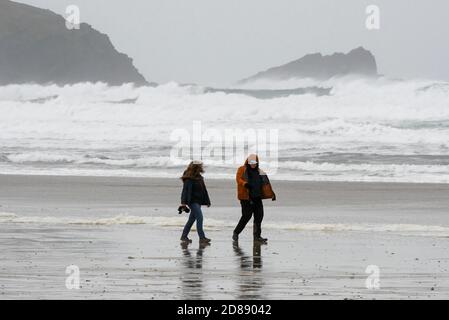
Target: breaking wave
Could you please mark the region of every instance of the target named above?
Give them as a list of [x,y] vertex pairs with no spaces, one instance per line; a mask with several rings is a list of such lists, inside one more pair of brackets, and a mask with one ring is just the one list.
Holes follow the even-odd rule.
[[[303,232],[337,232],[388,233],[400,235],[437,237],[449,237],[449,227],[433,225],[403,224],[355,224],[337,223],[333,224],[289,222],[277,223],[268,221],[264,223],[264,228],[280,230]],[[98,218],[45,217],[31,216],[19,216],[13,213],[0,213],[0,223],[21,224],[62,225],[95,226],[132,225],[148,225],[156,227],[183,227],[185,223],[185,217],[142,216],[133,216],[124,214],[112,217]],[[231,229],[235,227],[234,223],[221,220],[208,218],[205,222],[205,229],[214,230]]]
[[[191,132],[193,121],[201,120],[202,130],[215,129],[222,133],[227,129],[277,129],[279,133],[277,146],[278,154],[278,169],[272,179],[308,180],[432,182],[449,183],[449,83],[420,80],[399,81],[382,78],[368,80],[349,78],[319,82],[308,79],[279,82],[261,81],[234,88],[214,89],[199,86],[170,83],[156,87],[134,87],[130,84],[112,88],[102,83],[65,86],[12,85],[0,87],[0,173],[55,174],[70,174],[146,176],[177,176],[185,162],[175,162],[170,157],[170,151],[175,142],[169,139],[173,130],[183,128]],[[209,176],[233,177],[235,168],[243,159],[231,165],[208,162]],[[330,88],[329,94],[318,95],[302,88]]]

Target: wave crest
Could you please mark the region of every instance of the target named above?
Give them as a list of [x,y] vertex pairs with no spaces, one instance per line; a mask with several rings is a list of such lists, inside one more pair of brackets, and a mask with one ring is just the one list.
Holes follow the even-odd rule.
[[[346,232],[389,233],[401,235],[438,237],[449,237],[449,227],[434,225],[402,224],[351,224],[337,223],[333,224],[285,222],[281,223],[269,222],[264,223],[264,228],[280,230],[303,232]],[[143,224],[158,227],[183,227],[185,223],[185,217],[144,216],[135,216],[124,214],[112,217],[98,218],[45,217],[29,216],[18,216],[12,213],[0,213],[0,223],[25,224],[64,225],[106,226],[121,225],[139,225]],[[234,224],[227,221],[208,218],[205,222],[205,227],[210,230],[218,230],[234,228]]]

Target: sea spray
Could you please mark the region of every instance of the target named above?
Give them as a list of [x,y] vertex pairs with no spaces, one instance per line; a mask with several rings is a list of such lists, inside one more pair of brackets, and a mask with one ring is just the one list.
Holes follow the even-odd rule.
[[[177,177],[185,164],[173,163],[170,159],[170,151],[174,144],[170,139],[171,132],[179,128],[191,128],[194,121],[201,120],[204,130],[212,128],[223,132],[227,129],[278,129],[278,171],[270,178],[284,180],[414,182],[428,182],[449,183],[449,83],[420,80],[399,81],[382,78],[368,80],[345,78],[318,82],[310,79],[279,82],[264,81],[245,85],[245,89],[279,89],[315,86],[332,88],[330,96],[318,96],[311,94],[298,94],[270,99],[259,99],[248,95],[216,91],[208,92],[201,86],[170,83],[156,87],[136,87],[129,85],[110,87],[101,83],[64,86],[15,85],[0,87],[0,173],[121,176]],[[208,177],[233,178],[237,167],[244,159],[230,165],[212,161],[207,164]]]

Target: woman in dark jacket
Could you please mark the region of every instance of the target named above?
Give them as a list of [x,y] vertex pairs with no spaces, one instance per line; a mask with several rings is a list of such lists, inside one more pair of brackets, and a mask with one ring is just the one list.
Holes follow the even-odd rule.
[[194,161],[191,162],[181,178],[183,182],[183,188],[181,198],[181,206],[187,207],[191,210],[189,218],[183,230],[181,238],[181,242],[191,242],[188,235],[195,221],[196,221],[197,232],[202,243],[208,243],[212,240],[206,238],[203,228],[203,216],[201,208],[201,205],[205,205],[209,207],[211,205],[209,197],[202,173],[204,173],[203,165],[201,161]]

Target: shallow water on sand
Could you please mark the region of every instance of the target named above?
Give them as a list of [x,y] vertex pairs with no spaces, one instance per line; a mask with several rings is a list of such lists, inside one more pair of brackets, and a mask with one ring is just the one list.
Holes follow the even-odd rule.
[[[268,245],[254,245],[250,237],[251,227],[242,236],[239,245],[233,244],[228,231],[208,231],[208,236],[214,240],[210,246],[198,245],[196,234],[192,233],[193,243],[187,246],[178,243],[179,229],[169,227],[161,228],[142,225],[98,226],[56,226],[3,224],[0,236],[0,249],[3,254],[0,270],[1,296],[6,299],[73,299],[77,298],[100,299],[309,299],[324,298],[328,299],[417,298],[449,298],[449,266],[447,238],[409,237],[388,234],[325,232],[298,232],[271,230],[264,232],[270,239]],[[365,272],[368,265],[379,265],[381,286],[380,290],[369,290],[364,286],[368,276]],[[79,266],[81,288],[72,290],[66,288],[66,268],[69,264]]]
[[[231,240],[232,231],[240,216],[240,209],[236,200],[234,183],[224,180],[207,181],[213,207],[204,209],[206,234],[213,239],[211,246],[200,248],[194,230],[190,235],[194,242],[186,248],[179,244],[181,228],[187,217],[176,214],[181,183],[174,179],[147,179],[80,177],[0,176],[0,296],[6,299],[73,299],[77,298],[98,299],[220,299],[296,299],[449,298],[449,263],[447,230],[449,226],[447,185],[414,184],[273,182],[279,201],[266,201],[263,235],[269,238],[269,244],[254,248],[251,237],[251,226],[242,234],[239,247],[234,246]],[[66,289],[66,267],[77,265],[80,271],[80,290]],[[367,268],[374,265],[379,269],[380,290],[366,289]]]

